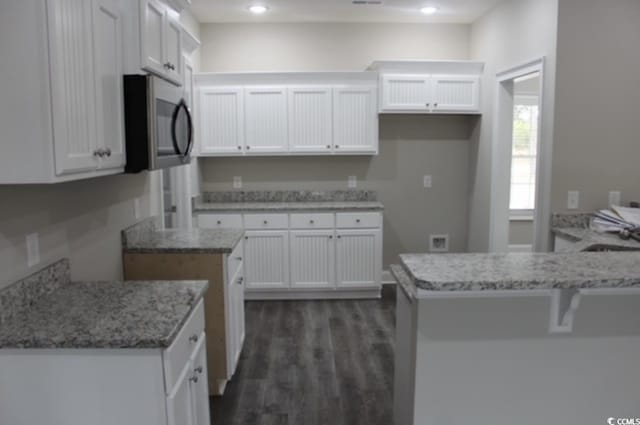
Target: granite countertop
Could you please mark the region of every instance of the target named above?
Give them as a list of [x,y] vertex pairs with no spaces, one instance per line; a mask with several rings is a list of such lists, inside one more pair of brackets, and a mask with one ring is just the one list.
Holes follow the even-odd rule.
[[383,204],[377,200],[377,192],[366,190],[338,190],[320,191],[298,190],[263,190],[261,191],[234,191],[204,192],[201,197],[194,204],[194,212],[270,212],[293,211],[380,211],[384,209]]
[[181,327],[208,287],[208,281],[137,281],[133,282],[69,282],[16,311],[0,325],[0,348],[96,348],[100,349],[131,348],[141,349],[166,348],[171,344]]
[[196,228],[187,230],[179,229],[160,230],[158,225],[160,220],[156,217],[150,217],[122,231],[122,248],[125,253],[231,253],[245,233],[242,229],[206,229]]
[[460,254],[404,254],[400,256],[404,268],[417,288],[424,291],[518,290],[551,289],[610,288],[621,288],[640,287],[640,253],[626,252],[607,253],[595,252],[577,253]]
[[570,252],[595,251],[603,251],[607,250],[616,251],[640,251],[640,243],[632,239],[626,240],[621,239],[618,235],[607,233],[599,233],[587,228],[579,227],[553,227],[552,230],[554,234],[575,243],[570,249]]
[[376,201],[321,201],[317,202],[309,201],[283,202],[205,202],[199,201],[194,204],[194,212],[271,212],[294,211],[380,211],[384,209],[383,203]]
[[192,229],[190,230],[159,230],[147,235],[141,237],[129,239],[123,249],[126,253],[231,253],[243,236],[245,232],[241,229]]

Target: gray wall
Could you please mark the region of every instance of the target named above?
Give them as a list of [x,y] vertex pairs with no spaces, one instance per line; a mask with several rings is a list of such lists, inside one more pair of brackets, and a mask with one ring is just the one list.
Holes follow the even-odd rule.
[[[0,197],[2,204],[0,211],[0,288],[5,286],[63,257],[71,258],[72,279],[116,279],[122,277],[120,230],[134,223],[134,199],[140,198],[142,218],[149,215],[149,175],[144,173],[139,175],[112,176],[51,185],[0,186]],[[25,236],[34,232],[40,233],[41,263],[31,269],[27,267]]]
[[607,207],[609,190],[621,190],[623,201],[640,200],[640,169],[637,161],[640,156],[639,122],[640,118],[640,47],[640,3],[636,0],[612,0],[604,2],[593,0],[560,0],[559,13],[558,55],[555,142],[554,148],[552,204],[555,211],[565,211],[568,190],[580,190],[580,210],[587,211]]
[[[346,189],[348,175],[357,175],[360,182],[359,187],[378,190],[385,205],[384,265],[397,261],[397,254],[404,252],[425,252],[428,248],[428,234],[449,233],[451,251],[466,250],[469,147],[470,130],[476,125],[477,118],[453,116],[434,117],[405,115],[401,116],[382,116],[380,123],[380,154],[375,157],[323,157],[202,159],[203,190],[230,189],[233,175],[242,175],[246,189]],[[202,72],[228,71],[363,70],[375,60],[392,59],[468,59],[468,25],[360,24],[202,24]],[[433,189],[427,190],[422,187],[423,174],[433,175]]]
[[[497,73],[541,57],[546,59],[544,86],[543,120],[548,126],[547,134],[542,134],[543,139],[552,140],[554,112],[555,71],[558,0],[512,0],[501,4],[472,24],[470,53],[471,59],[485,61],[485,74],[483,80],[482,114],[482,125],[477,126],[473,133],[470,157],[472,157],[470,190],[469,251],[485,251],[489,249],[491,170],[491,154],[493,115],[494,108],[493,99],[496,88],[496,81],[495,77]],[[550,149],[540,154],[550,156]],[[537,207],[549,209],[549,205],[541,205]],[[551,184],[545,180],[544,185]]]

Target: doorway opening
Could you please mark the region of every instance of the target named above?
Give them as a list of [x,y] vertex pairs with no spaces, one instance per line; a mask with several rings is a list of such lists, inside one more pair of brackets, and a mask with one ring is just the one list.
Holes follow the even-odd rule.
[[539,209],[541,198],[546,196],[540,185],[541,179],[542,161],[541,154],[543,127],[543,68],[544,60],[540,60],[497,74],[496,106],[492,158],[490,252],[530,252],[539,250],[542,229],[537,226],[543,221],[544,213]]

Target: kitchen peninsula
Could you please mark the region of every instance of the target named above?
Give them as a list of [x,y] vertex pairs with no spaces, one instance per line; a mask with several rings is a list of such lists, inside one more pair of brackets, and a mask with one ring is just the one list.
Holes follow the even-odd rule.
[[401,265],[392,266],[392,270],[400,284],[397,301],[394,417],[396,425],[473,423],[482,417],[482,423],[531,425],[545,423],[604,423],[610,416],[637,417],[640,376],[636,354],[640,349],[640,253],[586,253],[561,254],[401,254]]

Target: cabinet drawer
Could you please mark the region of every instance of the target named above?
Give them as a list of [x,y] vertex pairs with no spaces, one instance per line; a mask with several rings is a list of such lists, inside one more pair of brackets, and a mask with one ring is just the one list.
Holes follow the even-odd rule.
[[331,213],[316,213],[314,214],[291,214],[290,223],[290,227],[294,229],[330,229],[334,228],[334,215]]
[[234,249],[227,259],[227,275],[230,279],[235,276],[238,270],[242,268],[243,260],[243,241],[241,240]]
[[244,217],[245,229],[288,229],[288,214],[246,214]]
[[242,216],[239,214],[200,214],[198,217],[198,226],[201,228],[243,228],[242,220]]
[[167,348],[163,354],[163,358],[165,373],[165,388],[168,395],[171,392],[178,380],[180,374],[189,360],[194,350],[204,331],[204,305],[202,299],[196,307],[178,334],[175,340],[169,348]]
[[336,216],[336,228],[377,228],[381,226],[381,214],[376,212],[364,212],[362,213],[338,213]]

